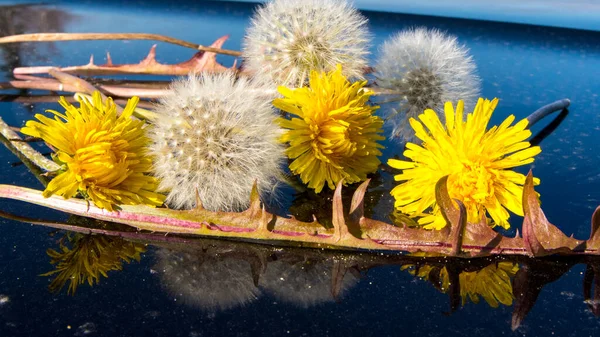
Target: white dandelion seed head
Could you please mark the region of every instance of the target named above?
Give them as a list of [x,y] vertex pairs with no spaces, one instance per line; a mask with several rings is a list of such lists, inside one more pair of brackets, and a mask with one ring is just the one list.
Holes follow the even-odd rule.
[[471,111],[474,107],[480,92],[480,80],[476,73],[476,66],[468,52],[467,48],[458,43],[456,37],[448,35],[436,29],[417,28],[404,30],[386,41],[381,48],[376,65],[377,86],[390,90],[392,94],[385,99],[393,102],[385,109],[386,119],[394,125],[392,136],[408,141],[414,140],[414,132],[408,122],[411,117],[415,118],[426,109],[432,109],[438,113],[443,121],[443,113],[444,103],[448,101],[455,103],[459,100],[463,100],[465,104],[465,111]]
[[267,3],[256,11],[247,30],[243,48],[244,66],[256,76],[269,78],[277,85],[284,85],[290,87],[297,87],[305,85],[312,69],[321,72],[334,70],[337,64],[341,64],[345,76],[352,78],[363,78],[363,72],[367,65],[368,45],[370,37],[367,27],[367,19],[363,16],[345,0],[275,0]]
[[250,263],[240,259],[211,257],[204,254],[161,249],[156,252],[157,261],[154,267],[157,271],[164,288],[174,296],[185,304],[211,312],[221,311],[248,304],[261,297],[261,292],[254,284]]
[[214,211],[239,210],[248,206],[253,183],[257,179],[260,194],[265,198],[272,196],[279,181],[281,165],[285,159],[284,148],[278,140],[283,130],[275,123],[276,115],[271,103],[274,96],[273,85],[243,77],[237,79],[232,71],[226,73],[193,75],[174,81],[168,94],[160,100],[157,109],[160,116],[153,124],[149,132],[152,142],[150,152],[154,159],[153,172],[160,181],[159,190],[168,192],[166,203],[175,208],[191,208],[196,205],[196,189],[204,207]]

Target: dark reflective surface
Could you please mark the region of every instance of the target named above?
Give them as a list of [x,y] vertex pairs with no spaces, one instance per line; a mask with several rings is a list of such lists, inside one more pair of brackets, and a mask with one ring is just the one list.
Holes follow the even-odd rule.
[[[78,297],[90,287],[106,282],[111,282],[126,265],[135,261],[151,265],[149,270],[165,295],[184,308],[184,312],[193,311],[211,320],[235,311],[247,312],[266,301],[279,310],[299,310],[319,312],[332,305],[341,306],[358,291],[378,293],[373,289],[364,289],[365,285],[383,281],[376,274],[389,269],[401,272],[401,278],[412,274],[413,281],[397,283],[398,290],[407,294],[425,284],[430,285],[420,292],[431,293],[434,289],[445,296],[429,303],[437,305],[441,316],[453,317],[474,304],[480,304],[478,309],[491,312],[495,309],[504,312],[497,317],[501,321],[506,321],[507,309],[512,306],[510,328],[517,331],[524,323],[546,287],[561,278],[575,266],[584,266],[585,274],[578,276],[579,284],[569,291],[564,291],[559,294],[572,300],[578,296],[584,299],[576,305],[596,317],[600,316],[600,257],[543,258],[509,257],[466,259],[449,258],[416,253],[407,255],[340,252],[295,248],[284,248],[222,240],[177,237],[148,233],[142,238],[133,236],[135,231],[120,225],[72,217],[68,223],[88,228],[100,228],[113,233],[109,235],[66,233],[55,244],[59,247],[47,249],[47,254],[55,269],[40,276],[53,278],[47,289],[54,293],[60,293],[65,284],[70,286],[63,293]],[[79,327],[80,334],[95,332],[96,323],[89,322]],[[162,311],[152,311],[145,314],[157,319]],[[584,284],[580,295],[574,292],[580,284]],[[6,305],[11,300],[7,297],[3,297]],[[145,261],[139,260],[142,253]]]
[[[110,267],[92,288],[86,283],[78,286],[73,297],[67,294],[69,281],[61,291],[51,292],[47,289],[56,275],[39,276],[55,268],[45,250],[59,250],[64,233],[8,220],[0,220],[3,232],[0,242],[0,336],[201,336],[205,335],[382,336],[460,336],[464,335],[595,336],[600,330],[598,314],[598,261],[573,259],[450,261],[369,254],[353,254],[236,244],[225,241],[197,241],[181,244],[156,239],[141,252],[140,263],[119,258],[121,273]],[[483,82],[483,96],[502,98],[492,123],[499,122],[511,113],[521,119],[542,105],[567,96],[572,102],[569,112],[540,143],[543,151],[532,168],[542,182],[538,189],[547,218],[567,233],[585,239],[589,232],[589,217],[600,201],[600,159],[597,142],[600,136],[600,33],[440,18],[369,12],[368,16],[374,37],[372,52],[393,32],[411,26],[437,27],[458,36],[471,50]],[[70,2],[63,5],[2,8],[11,20],[3,20],[0,35],[37,31],[98,32],[142,32],[163,34],[207,45],[222,35],[231,34],[225,48],[239,49],[253,4],[222,3],[126,5]],[[10,77],[6,70],[19,65],[78,65],[87,63],[91,53],[100,63],[108,50],[115,63],[135,63],[144,57],[154,41],[82,41],[3,46],[2,79]],[[387,193],[393,184],[390,172],[384,169],[374,177],[367,206],[374,218],[389,220],[393,202]],[[327,193],[320,197],[288,189],[280,207],[305,218],[326,213]],[[42,188],[23,166],[12,166],[17,160],[6,148],[0,147],[0,183]],[[20,126],[36,112],[57,106],[50,103],[22,104],[2,101],[0,113],[7,124]],[[65,221],[66,215],[18,202],[2,200],[0,208],[11,213]],[[512,305],[506,307],[506,292],[491,292],[499,304],[494,310],[476,285],[490,279],[499,284],[511,283]],[[188,59],[194,52],[178,46],[159,44],[156,55],[159,62],[174,63]],[[403,152],[398,144],[387,144],[383,160]],[[44,26],[38,13],[54,13]],[[550,119],[535,126],[534,135],[550,123]],[[218,59],[229,67],[233,58],[224,56]],[[479,304],[474,304],[468,292],[478,294]],[[521,222],[514,218],[512,233]],[[17,24],[21,15],[29,25]],[[520,325],[514,333],[510,327]]]
[[[77,17],[66,11],[52,7],[38,6],[31,4],[21,4],[19,5],[0,5],[0,36],[4,36],[40,32],[63,32],[66,25],[78,22]],[[50,56],[56,56],[57,51],[53,43],[46,44],[46,48],[40,48],[40,45],[35,45],[32,43],[23,43],[19,44],[4,44],[0,45],[0,49],[2,58],[2,63],[0,69],[4,74],[17,67],[23,66],[33,62],[47,62]]]

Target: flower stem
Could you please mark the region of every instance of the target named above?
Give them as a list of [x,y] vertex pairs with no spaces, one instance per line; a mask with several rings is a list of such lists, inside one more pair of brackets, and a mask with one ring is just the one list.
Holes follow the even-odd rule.
[[527,119],[529,121],[528,128],[530,128],[542,119],[552,113],[557,111],[561,111],[567,108],[570,104],[570,100],[566,98],[554,102],[544,106],[540,108],[528,116]]
[[228,50],[219,48],[209,47],[189,42],[158,34],[134,33],[36,33],[34,34],[24,34],[8,36],[0,38],[0,44],[5,43],[28,42],[42,42],[63,41],[86,40],[151,40],[165,42],[182,46],[197,50],[240,57],[241,51]]
[[[56,171],[60,169],[60,165],[51,160],[50,160],[34,149],[27,143],[21,141],[13,142],[12,139],[22,140],[0,117],[0,133],[2,136],[2,141],[11,152],[15,153],[36,176],[40,176],[41,172],[35,172],[29,164],[34,164],[33,167],[36,166],[46,171]],[[42,181],[45,185],[47,184]]]

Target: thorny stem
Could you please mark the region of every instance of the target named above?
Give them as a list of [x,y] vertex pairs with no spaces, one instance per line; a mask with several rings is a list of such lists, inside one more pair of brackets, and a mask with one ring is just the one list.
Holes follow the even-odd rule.
[[0,44],[5,43],[28,42],[43,42],[64,41],[87,40],[149,40],[165,42],[197,50],[233,56],[239,57],[243,54],[239,51],[229,50],[205,46],[170,37],[158,34],[136,33],[38,33],[34,34],[24,34],[8,36],[0,38]]
[[[275,244],[285,242],[289,245],[327,249],[352,249],[385,251],[426,252],[466,258],[470,257],[494,255],[525,255],[538,257],[555,254],[566,255],[599,255],[600,237],[597,232],[591,235],[589,240],[578,240],[567,236],[555,226],[548,222],[540,207],[533,185],[533,176],[530,171],[525,182],[523,195],[524,219],[522,236],[510,237],[503,236],[491,229],[485,220],[475,223],[470,223],[461,240],[453,239],[453,232],[462,231],[459,224],[465,219],[454,207],[446,189],[441,189],[443,184],[436,184],[436,197],[438,202],[448,206],[440,208],[450,225],[441,231],[431,231],[399,225],[393,225],[364,217],[363,200],[367,182],[354,193],[350,215],[344,211],[341,194],[342,185],[338,184],[332,201],[334,211],[332,215],[333,229],[326,228],[316,220],[312,222],[303,222],[294,218],[281,217],[266,211],[260,204],[256,183],[250,197],[250,208],[241,212],[213,212],[200,207],[190,210],[176,210],[143,206],[121,205],[120,211],[110,212],[98,208],[80,199],[65,199],[58,196],[44,197],[40,191],[9,185],[0,185],[0,197],[23,201],[51,208],[76,215],[128,225],[139,230],[184,235],[210,236]],[[356,236],[349,231],[347,226],[360,226]],[[593,217],[597,219],[600,206]]]

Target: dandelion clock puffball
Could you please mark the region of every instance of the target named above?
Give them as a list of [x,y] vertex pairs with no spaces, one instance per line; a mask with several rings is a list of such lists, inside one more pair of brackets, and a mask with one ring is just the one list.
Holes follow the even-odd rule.
[[173,82],[168,95],[162,98],[157,108],[160,115],[151,128],[150,135],[153,141],[151,152],[154,157],[154,172],[160,181],[159,189],[169,191],[166,202],[176,208],[191,208],[196,204],[196,189],[204,207],[210,210],[238,210],[248,205],[253,182],[257,180],[260,193],[272,191],[277,183],[283,158],[283,147],[278,141],[282,131],[275,122],[275,115],[271,103],[273,94],[267,94],[270,86],[245,78],[236,78],[232,71],[219,74],[193,75]]
[[410,118],[415,118],[426,109],[433,109],[438,115],[443,113],[444,103],[449,101],[455,103],[459,100],[464,101],[466,111],[471,111],[479,95],[480,80],[476,74],[476,67],[468,53],[468,49],[458,44],[456,38],[433,29],[418,28],[403,31],[391,38],[383,44],[376,65],[377,86],[393,91],[395,105],[387,113],[387,119],[391,121],[394,126],[392,137],[399,137],[405,140],[414,140],[414,133],[408,122]]
[[367,64],[369,33],[366,27],[367,20],[355,9],[344,0],[273,0],[257,10],[247,31],[244,43],[243,53],[245,68],[259,76],[271,79],[278,85],[293,87],[303,86],[307,81],[311,71],[325,72],[335,69],[337,64],[342,65],[345,76],[362,78],[363,71]]

